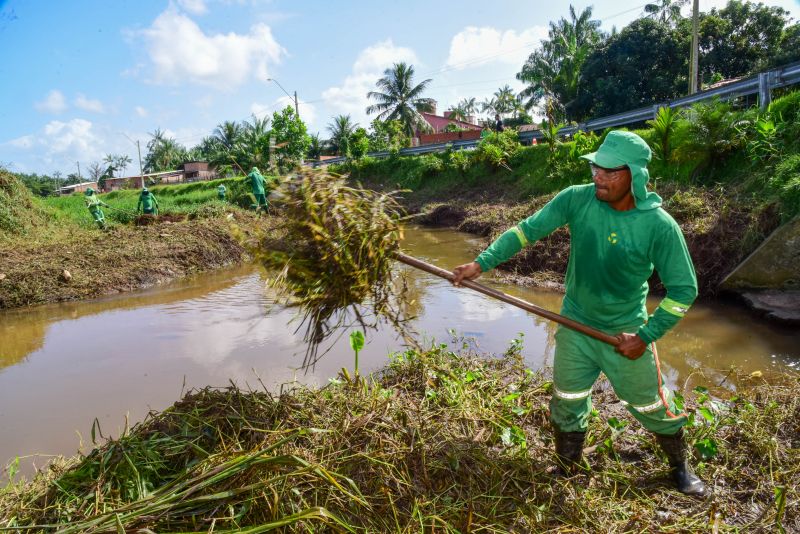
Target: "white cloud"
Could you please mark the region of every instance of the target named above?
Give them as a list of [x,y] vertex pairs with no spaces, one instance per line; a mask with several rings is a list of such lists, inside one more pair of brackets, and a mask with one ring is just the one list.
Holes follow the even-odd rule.
[[367,116],[365,109],[370,103],[366,96],[368,92],[375,89],[375,83],[382,75],[384,70],[397,62],[404,62],[416,65],[419,61],[414,51],[409,48],[395,46],[390,38],[367,48],[360,53],[353,66],[352,72],[345,79],[341,85],[330,87],[322,92],[322,97],[335,114],[350,114],[355,121],[366,127],[372,117]]
[[88,111],[98,113],[103,113],[105,109],[101,101],[94,99],[87,99],[83,94],[79,94],[74,101],[74,105],[79,108]]
[[45,98],[45,99],[39,102],[35,103],[35,108],[41,112],[60,113],[67,109],[67,105],[64,96],[59,90],[51,90]]
[[14,139],[7,143],[16,148],[27,149],[33,147],[35,140],[34,136],[30,135],[27,135]]
[[86,162],[100,160],[104,153],[101,149],[104,136],[97,134],[92,122],[84,119],[73,119],[66,122],[57,120],[49,121],[40,132],[23,136],[4,143],[18,149],[27,151],[33,159],[28,159],[24,166],[29,168],[48,169],[73,169],[76,161]]
[[193,82],[211,86],[222,90],[235,88],[251,78],[265,80],[268,76],[268,65],[279,63],[286,51],[274,38],[269,27],[265,24],[252,25],[248,34],[229,33],[225,34],[207,34],[192,20],[171,6],[156,18],[150,28],[137,33],[143,38],[152,66],[152,77],[149,81],[154,83],[175,85]]
[[536,26],[517,33],[513,30],[502,31],[491,27],[480,27],[469,26],[454,36],[451,41],[449,55],[446,62],[446,66],[456,70],[460,70],[494,62],[510,63],[516,65],[521,65],[533,50],[539,46],[539,42],[547,37],[547,28],[543,26]]
[[188,12],[195,15],[202,15],[207,13],[207,7],[204,0],[178,0],[178,5]]
[[[289,106],[294,107],[295,103],[293,98],[284,96],[277,99],[273,104],[269,105],[258,103],[253,103],[250,108],[251,112],[255,115],[260,118],[267,116],[271,117],[273,112],[282,110]],[[316,118],[316,109],[313,104],[303,103],[301,100],[298,104],[300,117],[307,126],[314,122]]]
[[148,116],[148,112],[147,109],[141,106],[137,106],[133,109],[137,115],[138,116],[143,118]]
[[83,119],[73,119],[68,122],[52,121],[45,126],[43,137],[39,139],[40,144],[44,145],[50,154],[74,154],[79,159],[90,159],[100,156],[97,148],[99,139],[93,134],[91,121]]

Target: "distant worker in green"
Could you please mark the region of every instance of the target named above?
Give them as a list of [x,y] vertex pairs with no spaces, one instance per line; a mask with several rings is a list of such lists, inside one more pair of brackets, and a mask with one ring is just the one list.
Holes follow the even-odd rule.
[[86,205],[93,217],[95,221],[101,229],[106,229],[106,224],[103,211],[102,212],[101,206],[109,207],[108,204],[104,203],[96,194],[93,188],[87,188],[85,192],[85,201]]
[[266,180],[257,167],[253,167],[248,176],[251,184],[253,194],[256,199],[256,210],[260,209],[267,210],[268,207],[266,195]]
[[136,209],[137,213],[141,210],[143,214],[158,215],[158,202],[154,195],[145,187],[143,186]]
[[226,201],[226,190],[227,192],[225,185],[222,185],[222,184],[217,187],[218,199],[222,201]]

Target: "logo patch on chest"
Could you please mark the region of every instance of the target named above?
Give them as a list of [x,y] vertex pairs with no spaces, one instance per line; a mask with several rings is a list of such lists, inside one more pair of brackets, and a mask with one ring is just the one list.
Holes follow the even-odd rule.
[[611,232],[608,236],[607,238],[608,242],[612,244],[613,245],[617,244],[619,240],[616,232]]

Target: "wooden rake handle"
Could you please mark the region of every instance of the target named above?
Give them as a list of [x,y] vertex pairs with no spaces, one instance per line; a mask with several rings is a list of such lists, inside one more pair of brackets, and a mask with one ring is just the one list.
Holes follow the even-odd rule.
[[[521,299],[471,280],[461,280],[460,285],[507,303],[529,312],[545,318],[613,346],[617,346],[622,341],[617,336],[613,336],[596,329],[540,307]],[[410,256],[399,252],[394,255],[398,261],[405,264],[442,278],[452,281],[454,277],[451,272]]]

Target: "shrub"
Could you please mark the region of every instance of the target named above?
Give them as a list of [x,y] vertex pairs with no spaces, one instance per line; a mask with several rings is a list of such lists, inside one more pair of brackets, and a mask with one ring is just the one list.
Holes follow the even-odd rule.
[[795,154],[785,159],[776,166],[774,175],[768,181],[768,188],[779,197],[782,206],[781,215],[783,220],[787,220],[800,212],[800,154]]

